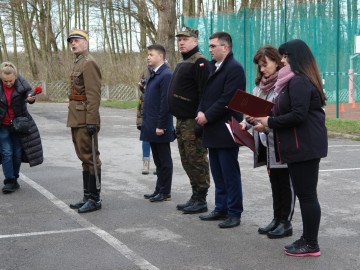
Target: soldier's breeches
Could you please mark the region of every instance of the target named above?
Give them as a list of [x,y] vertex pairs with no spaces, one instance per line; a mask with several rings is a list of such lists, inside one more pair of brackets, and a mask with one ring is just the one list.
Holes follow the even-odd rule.
[[[82,127],[78,128],[71,128],[72,138],[76,153],[78,157],[82,162],[83,171],[90,171],[90,174],[94,174],[94,166],[92,150],[92,142],[91,137],[88,133],[86,127]],[[98,149],[98,143],[97,134],[94,136],[95,154],[97,169],[99,172],[101,169],[101,161],[99,157],[100,153]]]
[[207,149],[203,147],[201,138],[195,137],[195,131],[194,126],[195,120],[191,119],[185,120],[178,120],[176,126],[176,133],[178,144],[179,151],[183,168],[188,176],[189,177],[192,188],[197,191],[202,191],[207,190],[210,186],[209,163],[207,155]]

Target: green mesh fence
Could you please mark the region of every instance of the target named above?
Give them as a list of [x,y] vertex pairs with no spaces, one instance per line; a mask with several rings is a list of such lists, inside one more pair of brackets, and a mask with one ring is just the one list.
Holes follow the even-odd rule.
[[[259,47],[268,44],[276,47],[288,40],[298,38],[304,40],[311,49],[319,66],[328,100],[329,103],[349,102],[349,80],[353,85],[353,89],[350,93],[355,101],[360,101],[360,57],[354,56],[354,39],[358,32],[358,16],[339,16],[343,11],[340,1],[331,1],[321,4],[308,4],[285,5],[276,8],[258,9],[241,9],[238,13],[224,14],[210,14],[205,17],[192,18],[188,17],[183,18],[184,24],[199,30],[199,48],[210,60],[210,55],[208,51],[209,37],[213,32],[222,31],[230,33],[233,40],[233,52],[237,60],[244,65],[247,78],[247,92],[251,91],[254,86],[254,81],[256,73],[256,68],[252,61],[253,56]],[[352,57],[354,75],[350,76],[349,70],[350,66],[350,57]]]

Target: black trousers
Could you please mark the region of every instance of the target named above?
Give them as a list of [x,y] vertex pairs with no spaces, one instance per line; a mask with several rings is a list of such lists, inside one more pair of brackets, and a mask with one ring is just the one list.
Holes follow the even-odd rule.
[[299,200],[303,225],[303,236],[308,244],[317,244],[318,238],[318,234],[321,216],[321,210],[317,195],[317,188],[319,167],[320,159],[315,159],[307,161],[294,163],[288,163],[288,167],[293,185],[295,193]]
[[155,191],[166,194],[170,194],[171,192],[172,179],[173,169],[173,164],[172,160],[171,153],[170,143],[154,143],[150,142],[151,149],[154,162],[156,166],[157,178],[156,186]]
[[294,213],[295,200],[295,196],[294,192],[290,178],[288,168],[270,168],[270,180],[272,192],[273,202],[274,218],[283,221],[291,221]]

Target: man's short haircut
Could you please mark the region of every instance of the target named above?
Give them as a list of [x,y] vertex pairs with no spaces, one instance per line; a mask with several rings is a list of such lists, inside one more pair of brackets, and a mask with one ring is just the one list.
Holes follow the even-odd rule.
[[148,50],[155,50],[161,54],[162,54],[165,61],[166,56],[166,52],[165,48],[161,45],[157,44],[154,44],[147,47]]
[[230,50],[231,52],[232,48],[232,39],[230,35],[226,32],[217,32],[213,34],[212,34],[209,39],[213,39],[217,38],[221,43],[226,43]]

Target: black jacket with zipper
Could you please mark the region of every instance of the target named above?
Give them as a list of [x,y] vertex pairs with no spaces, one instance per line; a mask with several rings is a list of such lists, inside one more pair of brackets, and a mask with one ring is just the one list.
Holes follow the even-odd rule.
[[[21,144],[23,152],[22,158],[22,162],[27,162],[32,167],[41,164],[43,161],[43,153],[41,139],[39,131],[33,119],[29,134],[18,134]],[[27,108],[27,104],[25,101],[28,95],[32,93],[32,89],[28,82],[20,76],[18,76],[14,84],[14,90],[11,99],[11,106],[14,111],[16,117],[21,116],[25,116],[29,115]],[[5,94],[3,90],[3,85],[4,84],[0,83],[0,126],[8,110],[8,105]],[[0,164],[1,162],[1,154],[0,156]]]
[[277,144],[276,149],[277,157],[281,162],[286,163],[300,162],[320,158],[327,157],[328,143],[327,130],[325,124],[325,112],[321,104],[321,99],[318,91],[308,78],[300,75],[295,75],[288,83],[275,99],[275,105],[273,111],[274,117],[269,117],[268,122],[269,128],[274,129]]

